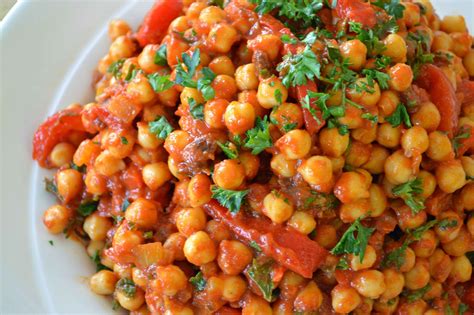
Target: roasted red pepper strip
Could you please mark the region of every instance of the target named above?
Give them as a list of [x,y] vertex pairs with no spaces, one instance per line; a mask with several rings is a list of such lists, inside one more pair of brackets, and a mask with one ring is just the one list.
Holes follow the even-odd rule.
[[70,133],[72,131],[85,131],[81,117],[81,108],[77,107],[77,108],[64,109],[49,117],[37,130],[34,135],[33,142],[33,159],[38,161],[39,165],[46,168],[51,167],[50,163],[48,160],[49,155],[54,146],[65,139]]
[[462,93],[462,103],[464,104],[474,102],[474,81],[465,80],[461,82],[460,86],[458,86],[458,91]]
[[416,82],[416,84],[425,89],[430,96],[431,101],[435,104],[439,111],[442,118],[440,123],[438,129],[442,131],[448,132],[449,136],[452,137],[457,128],[460,111],[461,108],[456,96],[455,91],[449,80],[440,68],[431,64],[427,64],[422,67],[419,77]]
[[182,11],[183,5],[181,0],[157,0],[152,8],[146,16],[136,35],[137,40],[142,48],[148,44],[159,44],[165,35],[170,24],[174,19],[181,15]]
[[236,235],[240,239],[247,242],[254,241],[259,245],[265,255],[271,257],[283,266],[307,278],[311,278],[313,273],[321,264],[325,259],[327,255],[327,251],[314,241],[290,227],[284,227],[272,224],[268,219],[250,217],[240,213],[234,216],[226,209],[213,200],[204,206],[208,214],[218,221],[222,222],[228,226]]
[[370,28],[374,27],[376,23],[376,16],[375,11],[369,2],[364,2],[360,0],[337,0],[336,10],[337,14],[340,19],[348,19],[354,22],[360,23]]
[[[305,123],[306,128],[310,134],[314,134],[318,132],[325,124],[325,120],[323,120],[321,111],[319,109],[315,108],[318,121],[309,110],[303,107],[303,115]],[[317,87],[314,81],[308,81],[306,85],[296,87],[296,91],[298,100],[302,104],[304,99],[307,95],[309,91],[317,92]],[[312,97],[310,100],[310,106],[314,108],[313,103],[314,99]]]

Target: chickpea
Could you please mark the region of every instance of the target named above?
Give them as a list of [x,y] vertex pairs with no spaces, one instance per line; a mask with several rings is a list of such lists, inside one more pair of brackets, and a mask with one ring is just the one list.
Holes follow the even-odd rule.
[[450,141],[448,136],[442,132],[438,131],[434,131],[429,134],[429,138],[430,144],[428,149],[426,153],[427,153],[428,157],[435,161],[446,161],[452,159],[454,156],[454,152]]
[[367,48],[364,43],[357,39],[349,40],[341,44],[339,48],[341,53],[341,55],[344,59],[348,59],[349,63],[349,68],[356,71],[362,69],[366,62]]
[[125,217],[128,222],[133,222],[137,228],[141,228],[146,229],[152,228],[157,222],[158,218],[158,209],[154,202],[143,198],[139,198],[131,203],[126,210]]
[[430,257],[432,255],[438,244],[438,239],[437,241],[436,236],[433,230],[429,230],[422,234],[422,235],[420,240],[413,243],[411,246],[415,253],[416,257],[426,258]]
[[451,241],[446,243],[442,243],[442,247],[444,251],[448,254],[452,256],[456,256],[456,257],[464,255],[465,253],[469,251],[469,245],[472,240],[470,235],[466,228],[462,227],[458,235],[455,239]]
[[265,108],[269,109],[286,102],[288,95],[288,91],[278,78],[273,76],[269,78],[262,80],[259,84],[257,94],[257,98],[260,105]]
[[451,49],[455,54],[461,58],[463,58],[468,55],[469,52],[472,44],[472,40],[471,36],[467,33],[463,33],[456,32],[449,35],[452,38],[453,42],[452,49]]
[[155,93],[147,78],[143,75],[139,75],[127,85],[127,93],[137,99],[140,103],[145,104],[149,103],[155,99]]
[[465,33],[467,32],[467,28],[465,20],[463,16],[459,15],[454,15],[450,16],[445,16],[441,22],[440,26],[442,30],[448,33],[457,32],[461,32]]
[[272,315],[272,309],[269,303],[262,298],[254,295],[252,294],[245,304],[244,305],[242,309],[242,315]]
[[225,274],[233,276],[237,275],[243,271],[248,264],[250,264],[253,258],[253,254],[249,248],[241,242],[232,240],[222,240],[219,245],[217,260],[219,266]]
[[179,232],[188,237],[194,233],[205,229],[206,225],[206,215],[204,211],[200,206],[195,208],[185,208],[179,212],[176,218],[176,225]]
[[116,61],[122,58],[127,58],[132,57],[135,52],[136,48],[135,45],[130,37],[123,35],[121,35],[114,39],[113,43],[110,46],[109,50],[109,54],[113,61]]
[[373,266],[376,260],[377,256],[375,249],[370,245],[367,245],[364,255],[363,259],[361,261],[361,257],[357,255],[351,255],[350,261],[350,265],[352,270],[357,271],[365,269],[367,269]]
[[155,63],[155,58],[156,54],[160,47],[159,45],[155,45],[149,44],[144,47],[142,51],[139,55],[137,60],[140,68],[141,69],[147,73],[151,74],[160,70],[162,66]]
[[473,77],[474,75],[474,50],[472,49],[470,49],[468,53],[464,56],[463,60],[463,64],[470,77]]
[[221,129],[225,129],[226,127],[224,119],[224,114],[229,104],[228,100],[220,99],[215,99],[208,102],[204,105],[204,121],[212,128]]
[[222,223],[215,220],[210,220],[209,222],[208,220],[206,227],[206,231],[214,241],[219,242],[226,240],[231,238],[231,235],[229,229]]
[[172,265],[166,266],[156,266],[156,279],[154,283],[154,286],[158,287],[163,294],[167,296],[175,296],[180,291],[185,289],[188,283],[188,280],[185,274],[178,266]]
[[216,76],[211,85],[215,92],[215,98],[220,99],[225,99],[229,101],[233,100],[237,93],[237,86],[234,78],[228,75],[221,74]]
[[63,201],[67,202],[77,197],[81,192],[83,186],[82,175],[80,172],[74,169],[67,169],[59,171],[56,175],[56,184],[58,193]]
[[332,171],[332,165],[331,160],[324,156],[313,156],[308,159],[303,161],[297,169],[298,173],[302,176],[305,181],[311,185],[313,185],[316,190],[320,192],[328,192],[332,187],[334,181]]
[[234,101],[229,104],[226,109],[224,115],[224,121],[226,126],[232,134],[242,134],[253,127],[255,119],[255,114],[254,107],[249,103],[242,103]]
[[120,171],[125,169],[126,166],[124,161],[122,159],[118,159],[111,155],[109,151],[105,150],[100,153],[97,157],[95,161],[94,166],[97,172],[102,175],[109,177]]
[[321,291],[318,287],[314,281],[310,281],[298,294],[294,302],[294,309],[299,312],[309,312],[318,310],[322,304],[323,300],[323,296]]
[[406,62],[407,46],[404,39],[400,35],[396,34],[389,34],[383,41],[386,48],[382,53],[382,55],[390,57],[395,62]]
[[65,142],[60,142],[54,146],[50,154],[49,158],[51,162],[52,165],[57,168],[61,167],[61,166],[69,164],[72,161],[75,150],[75,148],[72,144]]
[[281,105],[273,108],[270,117],[270,121],[276,121],[276,123],[281,132],[284,133],[288,132],[294,129],[300,129],[303,125],[304,121],[302,107],[293,103],[284,103]]
[[405,251],[405,255],[403,263],[399,268],[400,272],[407,272],[413,269],[415,265],[416,261],[416,257],[414,252],[409,246]]
[[409,65],[402,63],[398,63],[392,67],[387,71],[390,77],[389,84],[392,89],[396,91],[402,92],[408,89],[411,85],[413,78],[413,73],[411,68]]
[[393,314],[396,310],[399,304],[399,298],[398,296],[394,298],[389,300],[381,299],[375,300],[373,306],[375,311],[379,312],[381,314]]
[[101,253],[105,246],[105,242],[103,241],[99,241],[91,240],[87,246],[86,248],[87,254],[91,257],[95,256],[93,255],[98,255],[100,259],[100,251]]
[[377,270],[364,270],[357,273],[352,280],[351,285],[363,296],[374,299],[378,297],[386,291],[386,285],[384,279],[384,274]]
[[430,173],[426,171],[422,170],[418,173],[418,177],[421,181],[422,183],[422,188],[423,192],[420,194],[425,198],[426,198],[433,194],[435,190],[436,186],[436,178]]
[[351,135],[353,139],[360,142],[364,144],[370,144],[376,140],[378,125],[376,124],[372,124],[372,123],[368,126],[366,126],[354,129],[351,130]]
[[184,87],[180,95],[180,100],[182,104],[186,107],[190,107],[189,103],[191,99],[195,99],[196,104],[200,104],[205,102],[204,98],[201,92],[197,89],[188,87]]
[[437,166],[436,171],[436,178],[438,185],[443,192],[451,193],[463,187],[466,182],[466,175],[459,160],[452,160],[443,162]]
[[199,266],[203,265],[212,261],[216,258],[216,250],[215,245],[207,233],[202,231],[199,231],[189,236],[184,245],[183,251],[187,260],[191,263],[195,265]]
[[224,278],[224,286],[222,294],[222,299],[229,302],[235,302],[239,301],[247,289],[247,282],[244,280],[239,276],[228,276]]
[[413,268],[409,271],[404,274],[405,280],[405,285],[408,289],[413,290],[417,290],[422,288],[426,286],[430,279],[430,275],[427,261],[419,259],[417,259]]
[[290,131],[281,137],[275,144],[275,145],[280,151],[287,159],[298,159],[302,158],[308,154],[311,148],[311,137],[309,133],[305,130],[296,129]]
[[474,177],[474,158],[467,156],[462,156],[461,155],[460,160],[467,176],[470,177]]
[[263,201],[263,213],[268,217],[275,223],[282,223],[288,220],[292,216],[294,209],[292,202],[282,193],[276,191],[272,191],[266,195]]
[[446,33],[442,31],[435,31],[432,46],[432,51],[449,51],[452,49],[453,45],[453,39]]
[[439,214],[437,218],[440,222],[434,229],[438,238],[440,242],[445,243],[449,242],[455,239],[459,235],[461,228],[462,224],[462,220],[456,212],[447,210]]
[[235,69],[234,65],[231,59],[227,56],[219,56],[215,58],[209,63],[209,67],[215,74],[219,75],[222,74],[230,76],[234,76]]
[[414,213],[411,208],[405,205],[396,205],[399,206],[395,210],[397,216],[398,222],[399,227],[403,230],[411,229],[416,228],[420,226],[426,222],[427,218],[427,214],[424,210]]
[[401,138],[402,134],[402,130],[400,126],[396,127],[394,127],[389,123],[384,123],[380,125],[379,124],[377,131],[377,142],[381,145],[387,148],[396,148],[400,143]]
[[348,98],[364,107],[369,108],[373,107],[379,102],[381,95],[380,87],[377,82],[373,82],[373,87],[368,84],[367,78],[358,78],[354,84],[357,87],[348,89],[347,94]]
[[147,276],[145,274],[142,270],[136,267],[133,267],[132,270],[132,278],[133,282],[141,288],[145,290],[148,282]]
[[183,249],[185,241],[186,241],[186,237],[179,233],[174,233],[170,235],[169,235],[164,244],[163,243],[163,248],[167,250],[172,253],[173,259],[178,261],[182,261],[186,259],[184,255]]
[[405,156],[402,150],[395,151],[391,156],[390,155],[387,159],[384,166],[386,179],[393,184],[398,185],[406,182],[413,178],[414,176],[413,168],[411,159]]
[[108,35],[111,40],[114,41],[117,37],[125,35],[130,32],[131,32],[131,29],[127,22],[123,20],[113,20],[109,22],[108,31]]
[[367,199],[357,199],[357,200],[342,204],[339,211],[339,215],[342,222],[347,223],[355,222],[354,221],[361,216],[367,215],[370,211],[370,201]]
[[212,194],[210,188],[211,182],[208,176],[204,174],[198,174],[194,176],[190,180],[187,191],[187,195],[189,199],[190,205],[193,207],[198,207],[210,201]]
[[467,222],[466,225],[467,228],[471,237],[474,237],[474,217],[470,217]]
[[411,115],[412,124],[423,127],[426,131],[431,132],[435,131],[438,127],[441,120],[441,116],[438,109],[433,103],[429,102],[425,102],[420,105],[417,112]]
[[473,211],[474,209],[474,183],[470,182],[463,187],[460,194],[460,199],[463,206],[467,211]]
[[452,269],[452,261],[448,254],[447,256],[443,250],[438,248],[433,253],[429,258],[429,268],[431,277],[435,280],[441,282],[445,282],[448,277]]
[[361,166],[364,169],[368,171],[372,174],[380,174],[384,171],[384,167],[385,161],[388,157],[389,155],[389,151],[383,147],[378,145],[373,145],[372,148],[371,154],[369,159],[366,163]]
[[349,134],[342,135],[338,132],[337,128],[325,128],[320,131],[319,136],[319,144],[324,154],[333,157],[337,157],[342,156],[347,149],[349,145]]
[[289,177],[287,178],[294,176],[296,173],[296,168],[297,160],[290,160],[286,158],[284,154],[277,154],[272,157],[270,165],[274,173],[280,176],[285,177]]
[[451,271],[450,276],[455,282],[466,282],[470,280],[471,279],[472,271],[472,266],[469,259],[464,255],[460,256],[453,259],[453,266]]
[[132,296],[130,296],[119,290],[115,290],[115,297],[116,299],[123,308],[130,311],[134,311],[140,308],[145,301],[145,298],[143,290],[139,288],[136,288],[136,293]]
[[333,288],[331,292],[332,308],[338,313],[349,313],[355,309],[360,305],[362,301],[360,296],[357,291],[349,286],[338,284]]
[[216,184],[220,187],[224,189],[236,189],[240,187],[244,183],[245,177],[245,169],[238,161],[227,159],[229,160],[224,160],[216,164],[214,168],[213,179]]
[[118,279],[114,272],[107,270],[102,270],[94,274],[90,279],[89,284],[92,291],[97,294],[102,295],[112,295],[115,290],[115,286]]
[[334,194],[340,201],[344,203],[348,203],[364,198],[368,198],[370,195],[368,191],[370,180],[368,183],[364,175],[358,172],[343,172],[339,178],[336,182],[334,188]]
[[402,291],[405,284],[405,280],[402,273],[399,272],[392,268],[391,269],[387,269],[383,270],[384,279],[386,284],[387,284],[385,292],[381,295],[381,299],[385,300],[389,300],[394,298],[398,296]]
[[419,24],[420,22],[420,8],[417,4],[407,2],[403,2],[403,7],[404,5],[405,9],[403,12],[403,19],[407,27],[412,27]]
[[175,131],[171,132],[165,140],[164,147],[169,154],[172,155],[179,156],[182,151],[191,141],[190,135],[185,131],[183,130],[173,130]]
[[85,220],[83,226],[84,231],[85,231],[92,241],[103,241],[107,238],[107,233],[113,226],[112,222],[108,218],[101,216],[97,212],[88,216]]
[[249,64],[243,65],[237,68],[235,74],[235,78],[237,86],[241,91],[246,90],[255,90],[259,87],[259,82],[257,70],[255,64],[251,63]]
[[274,61],[279,55],[280,50],[282,42],[281,41],[280,36],[273,34],[260,34],[254,39],[249,42],[249,47],[254,51],[264,51],[270,60]]
[[429,140],[427,132],[423,127],[415,126],[405,131],[401,138],[401,146],[405,151],[405,155],[409,157],[414,155],[416,156],[423,153],[428,149],[429,145]]
[[371,145],[365,144],[361,142],[353,140],[347,150],[345,154],[345,164],[355,167],[359,167],[365,163],[370,159],[371,151]]
[[163,162],[158,162],[156,163],[148,164],[143,168],[142,173],[143,180],[146,185],[152,190],[156,190],[172,179],[172,175],[169,170],[167,163]]
[[318,225],[317,229],[316,230],[316,235],[314,239],[315,241],[323,247],[327,249],[331,249],[335,246],[338,241],[337,234],[337,232],[334,226],[328,224],[324,224],[322,225]]
[[300,211],[296,211],[291,217],[288,221],[287,224],[303,234],[308,234],[312,232],[316,227],[316,221],[313,216],[305,212]]
[[73,159],[74,164],[81,166],[92,163],[93,161],[100,152],[100,146],[89,139],[85,139],[87,140],[82,141],[74,154]]
[[228,24],[224,23],[219,23],[214,25],[211,29],[207,38],[211,49],[215,52],[225,54],[229,52],[232,46],[238,39],[238,34],[235,28]]
[[220,8],[216,6],[208,6],[201,11],[199,15],[199,21],[206,24],[210,26],[216,23],[222,22],[225,18],[225,12]]
[[61,205],[53,205],[44,212],[43,217],[43,222],[49,233],[54,234],[58,234],[64,231],[68,227],[69,223],[72,218],[72,211],[65,207]]
[[150,132],[148,124],[141,122],[140,121],[137,125],[138,129],[138,144],[144,148],[147,149],[155,149],[159,147],[159,145],[163,143],[163,140],[158,138],[155,134],[154,134]]
[[371,208],[370,215],[372,217],[377,217],[381,216],[384,212],[388,205],[387,198],[381,186],[377,184],[371,184],[369,188],[369,194],[370,210]]

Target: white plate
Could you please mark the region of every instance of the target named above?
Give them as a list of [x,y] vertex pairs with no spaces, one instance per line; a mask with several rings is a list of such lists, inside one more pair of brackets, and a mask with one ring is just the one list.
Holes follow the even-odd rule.
[[[1,313],[112,313],[110,301],[95,295],[89,291],[86,277],[93,273],[94,267],[81,246],[60,236],[52,236],[46,233],[41,222],[42,212],[55,201],[43,188],[43,177],[49,173],[39,169],[31,159],[31,147],[32,135],[39,124],[49,115],[73,102],[86,103],[92,99],[91,80],[92,72],[99,58],[106,53],[109,43],[106,34],[107,23],[110,19],[118,17],[124,18],[134,27],[138,26],[145,13],[151,5],[151,1],[101,0],[45,0],[41,1],[22,1],[17,4],[1,24],[1,71],[1,130],[0,174],[1,226]],[[439,14],[467,14],[469,28],[474,31],[474,2],[470,0],[458,0],[455,7],[450,0],[433,1]],[[49,245],[48,240],[54,240],[54,246]]]

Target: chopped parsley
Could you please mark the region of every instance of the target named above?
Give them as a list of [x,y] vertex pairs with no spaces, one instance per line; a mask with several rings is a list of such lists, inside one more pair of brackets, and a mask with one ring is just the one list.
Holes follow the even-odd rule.
[[153,233],[154,235],[153,231],[147,231],[145,232],[144,232],[143,236],[145,239],[149,239],[153,238]]
[[434,54],[430,53],[430,39],[428,34],[424,34],[418,31],[414,33],[409,31],[407,38],[410,41],[415,44],[415,49],[413,57],[408,59],[408,63],[411,67],[413,71],[414,78],[416,79],[418,76],[421,68],[424,64],[429,63],[434,63]]
[[437,225],[440,230],[446,230],[450,228],[457,227],[458,223],[458,221],[454,219],[445,219],[441,221],[437,224]]
[[383,260],[381,265],[385,268],[386,267],[395,267],[398,269],[400,269],[402,265],[403,265],[405,261],[405,257],[406,249],[408,248],[409,242],[404,242],[401,246],[393,250],[386,255]]
[[132,298],[135,296],[136,292],[136,286],[132,279],[127,278],[123,278],[119,280],[116,285],[116,289],[121,292],[125,295],[130,298]]
[[125,136],[121,136],[121,143],[125,145],[129,144],[128,140]]
[[162,116],[155,120],[156,121],[149,122],[148,127],[149,125],[149,131],[155,135],[158,139],[166,139],[166,138],[174,129],[170,124],[166,118],[165,116]]
[[321,66],[315,54],[308,45],[306,46],[303,52],[294,55],[290,53],[284,56],[282,62],[277,66],[276,70],[282,72],[283,76],[282,83],[287,87],[305,85],[308,80],[312,81],[320,77]]
[[119,79],[122,73],[121,74],[121,70],[125,61],[125,59],[120,59],[114,62],[108,67],[107,72],[112,74],[116,79]]
[[463,315],[469,308],[466,304],[462,303],[460,303],[458,309],[458,311],[459,315]]
[[405,8],[402,4],[401,5],[399,0],[378,0],[374,2],[372,2],[372,4],[381,8],[385,10],[388,14],[396,19],[399,19],[403,17],[403,12]]
[[130,202],[126,197],[123,201],[121,208],[121,211],[124,212],[125,212],[130,204]]
[[385,46],[379,38],[379,34],[375,33],[378,31],[375,29],[370,29],[366,30],[361,23],[354,22],[350,21],[349,24],[349,30],[357,34],[356,38],[363,42],[367,48],[368,54],[375,56],[383,52],[386,48]]
[[154,63],[157,65],[163,66],[167,66],[168,65],[167,60],[167,46],[162,44],[156,52],[154,58]]
[[405,291],[401,294],[404,295],[407,299],[410,304],[411,303],[416,301],[422,299],[425,294],[432,289],[430,284],[427,284],[426,286],[418,290],[412,291]]
[[238,157],[238,153],[237,148],[232,142],[228,141],[224,144],[218,141],[217,144],[225,154],[228,158],[232,159],[236,159]]
[[307,95],[302,101],[302,107],[308,110],[316,121],[320,122],[316,109],[311,106],[310,102],[314,99],[313,103],[320,109],[322,115],[322,119],[326,120],[329,128],[337,128],[340,134],[343,135],[349,133],[348,126],[342,124],[337,120],[345,115],[345,107],[342,105],[328,107],[326,103],[330,96],[329,94],[325,93],[319,93],[311,91],[308,91]]
[[247,273],[249,277],[258,287],[262,293],[264,299],[269,302],[273,301],[273,296],[272,292],[275,287],[274,286],[271,273],[273,265],[273,261],[270,260],[262,264],[261,264],[255,259],[254,259],[249,269],[248,267]]
[[207,282],[204,277],[202,273],[202,272],[199,271],[197,274],[189,279],[189,282],[192,284],[196,291],[202,291],[205,289]]
[[61,197],[58,192],[57,185],[55,184],[53,179],[51,179],[45,178],[44,180],[45,186],[45,190],[50,193],[54,195],[59,199],[61,200]]
[[278,89],[277,88],[274,92],[274,96],[278,103],[279,104],[281,105],[282,103],[282,94],[280,90]]
[[336,269],[345,270],[349,269],[349,263],[346,257],[341,257],[337,265],[336,264]]
[[375,229],[365,227],[361,222],[361,218],[358,218],[345,232],[338,243],[336,245],[330,252],[335,255],[348,254],[353,254],[359,257],[359,261],[362,262],[364,258],[366,248],[368,244],[369,238]]
[[91,259],[94,263],[96,266],[96,272],[103,270],[110,270],[109,268],[101,263],[101,259],[99,251],[97,250],[91,257]]
[[463,145],[461,141],[463,140],[461,139],[466,139],[470,138],[471,135],[470,128],[466,128],[463,126],[462,126],[457,134],[453,137],[452,142],[452,146],[457,156],[458,154],[459,148]]
[[405,106],[402,103],[398,104],[395,110],[391,115],[386,117],[385,120],[388,122],[395,128],[399,126],[403,123],[404,123],[406,127],[411,128],[412,124],[410,120],[410,117]]
[[234,214],[239,211],[243,201],[247,194],[248,194],[249,190],[236,191],[232,190],[228,190],[215,186],[211,187],[212,194],[212,198],[216,199],[222,206],[227,208],[230,212]]
[[54,244],[53,240],[49,240],[48,243],[52,246],[54,246]]
[[73,169],[82,173],[85,173],[87,168],[86,165],[79,166],[77,165],[73,162],[72,161],[70,165],[71,169]]
[[378,116],[376,115],[374,115],[370,113],[364,113],[360,116],[364,119],[371,121],[373,124],[377,124],[378,122]]
[[134,79],[139,72],[141,72],[141,70],[136,68],[137,67],[133,64],[131,64],[128,70],[128,72],[124,80],[127,82],[128,82]]
[[206,67],[204,68],[203,68],[201,72],[204,76],[200,78],[197,83],[197,88],[202,94],[205,100],[210,100],[214,98],[215,96],[215,92],[211,85],[216,76],[216,75],[210,68]]
[[191,56],[186,53],[182,53],[182,62],[178,61],[176,68],[176,76],[175,83],[187,87],[193,88],[197,88],[197,83],[193,79],[197,68],[200,62],[200,50],[196,49]]
[[169,79],[171,77],[168,75],[161,75],[157,73],[153,73],[153,74],[148,75],[148,80],[154,91],[158,93],[165,91],[173,87],[174,83]]
[[255,123],[255,127],[251,129],[246,132],[247,138],[245,142],[244,147],[252,150],[251,153],[255,155],[259,154],[267,148],[272,147],[273,143],[270,135],[268,118],[266,115],[263,120],[258,116]]
[[252,241],[254,240],[250,241],[249,246],[255,250],[257,252],[262,252],[262,250],[260,246],[254,241]]
[[424,200],[421,194],[423,193],[422,182],[421,178],[417,178],[400,185],[395,186],[392,190],[392,193],[396,196],[400,197],[404,200],[406,205],[410,207],[414,215],[418,213],[425,208],[424,204]]
[[367,82],[370,87],[374,87],[374,82],[377,81],[380,87],[380,88],[384,90],[389,88],[388,80],[389,81],[390,80],[390,76],[388,74],[375,69],[363,69],[362,72],[366,76]]
[[86,201],[82,203],[78,206],[77,211],[80,215],[84,217],[88,216],[94,212],[95,210],[96,212],[99,202],[100,201],[93,200],[89,200],[91,201]]
[[202,120],[204,120],[204,104],[198,104],[194,98],[188,98],[189,109],[190,111],[191,116],[195,119]]

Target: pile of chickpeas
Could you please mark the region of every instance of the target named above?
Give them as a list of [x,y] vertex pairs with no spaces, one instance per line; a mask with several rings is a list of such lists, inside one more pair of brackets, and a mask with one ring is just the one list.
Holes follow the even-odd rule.
[[[399,31],[382,39],[386,49],[381,53],[391,58],[389,89],[383,90],[375,82],[373,92],[348,90],[347,97],[378,117],[378,123],[367,123],[360,108],[349,106],[339,122],[348,126],[349,133],[342,135],[337,128],[324,127],[315,135],[306,130],[303,109],[277,76],[261,77],[252,57],[253,51],[262,50],[274,67],[281,61],[283,44],[278,34],[261,34],[248,40],[244,37],[259,18],[251,9],[245,11],[249,15],[237,20],[224,10],[201,1],[184,0],[184,14],[173,21],[163,42],[167,47],[168,66],[154,64],[155,55],[160,46],[152,44],[139,48],[129,24],[119,19],[109,24],[110,49],[97,66],[96,100],[86,105],[70,105],[82,109],[82,121],[88,133],[72,131],[65,141],[58,143],[50,153],[49,160],[58,170],[53,179],[61,202],[45,210],[43,221],[49,232],[57,234],[67,230],[78,216],[75,209],[81,200],[94,198],[99,201],[98,209],[78,222],[87,239],[86,249],[89,256],[99,255],[100,263],[106,268],[90,277],[90,289],[98,295],[113,296],[121,307],[135,314],[208,314],[315,314],[343,313],[362,314],[444,314],[448,302],[460,303],[455,291],[472,278],[472,266],[465,253],[474,250],[474,161],[472,151],[457,157],[450,135],[437,129],[443,118],[434,102],[423,101],[409,111],[412,127],[394,126],[384,119],[392,114],[413,82],[413,69],[406,63],[409,50],[406,39],[408,32],[421,31],[428,35],[433,53],[441,52],[450,56],[450,62],[440,67],[456,90],[461,81],[474,77],[474,51],[464,18],[460,16],[437,17],[429,0],[401,2],[405,8]],[[288,269],[274,283],[280,295],[270,304],[243,272],[260,253],[236,237],[226,225],[206,214],[203,206],[212,200],[212,185],[227,190],[249,190],[245,203],[252,216],[268,217],[272,223],[290,226],[330,251],[350,224],[363,216],[365,224],[375,228],[362,261],[355,255],[345,255],[353,278],[347,282],[335,276],[340,257],[330,254],[310,280]],[[174,78],[177,58],[200,47],[200,69],[207,66],[217,75],[211,84],[216,98],[206,101],[198,89],[178,86],[156,93],[146,77],[155,72]],[[256,118],[270,117],[270,130],[273,146],[256,156],[242,146],[236,159],[226,158],[216,147],[216,142],[225,143],[255,127]],[[381,262],[388,252],[402,245],[387,235],[398,227],[402,232],[422,226],[431,219],[456,221],[454,225],[443,229],[434,225],[407,248],[401,268],[381,268]],[[329,217],[305,209],[298,197],[289,193],[284,183],[295,183],[323,194],[333,194],[341,203]],[[342,56],[350,61],[350,69],[358,72],[375,62],[367,56],[367,47],[358,39],[341,39],[338,44]],[[392,188],[416,178],[422,179],[422,194],[426,208],[415,214],[402,200],[393,194]],[[157,138],[148,124],[165,115],[175,128],[165,139]],[[463,103],[458,124],[474,127],[474,103]],[[189,114],[190,99],[204,105],[202,121]],[[424,289],[429,284],[429,290],[411,303],[401,293]],[[199,270],[205,280],[205,287],[199,291],[189,282]],[[132,295],[118,286],[120,279],[130,279],[136,287]],[[341,91],[332,91],[327,106],[339,105],[343,96]],[[100,122],[91,112],[104,107],[111,119]],[[109,72],[110,65],[122,59],[123,63],[118,79]],[[324,42],[318,39],[311,48],[318,56],[324,48]],[[262,169],[269,177],[267,184],[255,180]],[[123,81],[130,69],[140,70],[130,82]],[[331,64],[322,68],[322,74],[331,72]],[[237,0],[245,8],[253,7],[244,0]],[[281,127],[290,123],[295,127],[288,131]],[[361,76],[359,83],[368,82]]]

